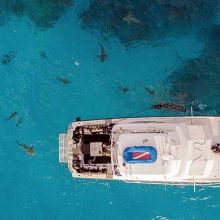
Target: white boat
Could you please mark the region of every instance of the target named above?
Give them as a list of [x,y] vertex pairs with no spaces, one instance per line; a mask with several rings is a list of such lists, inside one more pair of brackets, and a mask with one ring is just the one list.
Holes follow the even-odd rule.
[[66,133],[59,135],[59,162],[63,163],[67,163],[68,167],[74,178],[83,178],[106,179],[120,180],[128,182],[145,183],[170,184],[213,185],[220,184],[220,117],[190,117],[151,117],[110,119],[102,120],[78,121],[72,122]]

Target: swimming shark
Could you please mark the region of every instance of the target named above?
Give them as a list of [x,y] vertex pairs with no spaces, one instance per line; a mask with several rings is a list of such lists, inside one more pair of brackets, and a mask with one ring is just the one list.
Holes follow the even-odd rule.
[[36,155],[35,154],[33,147],[34,146],[28,146],[24,144],[22,144],[17,141],[16,140],[17,145],[21,147],[22,149],[26,151],[26,153],[32,156]]
[[106,59],[107,58],[107,54],[105,52],[104,48],[100,43],[100,54],[98,55],[100,62],[104,62]]
[[11,112],[10,116],[5,119],[5,120],[9,120],[13,119],[17,117],[17,112]]
[[61,84],[66,85],[71,83],[68,79],[57,77],[57,79]]
[[127,25],[135,24],[139,24],[137,25],[143,26],[143,25],[140,21],[139,19],[134,16],[133,16],[131,12],[129,12],[127,16],[123,17],[123,20],[129,24]]

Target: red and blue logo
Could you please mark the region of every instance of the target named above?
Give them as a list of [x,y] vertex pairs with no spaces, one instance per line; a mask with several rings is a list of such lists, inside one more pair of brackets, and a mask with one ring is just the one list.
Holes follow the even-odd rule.
[[131,146],[133,147],[128,147],[124,149],[123,156],[124,162],[129,163],[152,163],[156,161],[157,159],[157,152],[155,148],[151,146]]
[[132,152],[132,159],[135,160],[149,160],[151,157],[150,152]]

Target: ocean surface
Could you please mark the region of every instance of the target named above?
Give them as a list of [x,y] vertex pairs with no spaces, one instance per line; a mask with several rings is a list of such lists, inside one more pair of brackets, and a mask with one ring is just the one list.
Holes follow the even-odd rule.
[[[58,135],[66,130],[69,124],[77,117],[88,119],[122,117],[190,115],[190,107],[193,106],[195,115],[220,115],[220,0],[187,0],[183,1],[155,0],[90,0],[43,0],[0,0],[0,161],[0,219],[4,220],[41,219],[108,220],[189,219],[219,219],[220,203],[220,188],[197,187],[195,193],[191,187],[157,186],[108,181],[75,180],[71,176],[66,167],[58,162]],[[154,109],[153,105],[165,102],[173,103],[186,107],[185,113],[167,109]],[[34,146],[35,156],[33,157],[25,153],[17,143]],[[101,62],[99,55],[102,47],[107,55],[105,61]]]

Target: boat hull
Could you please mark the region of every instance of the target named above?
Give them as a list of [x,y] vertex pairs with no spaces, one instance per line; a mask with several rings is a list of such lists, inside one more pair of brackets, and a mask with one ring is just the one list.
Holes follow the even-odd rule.
[[220,150],[218,146],[220,147],[220,117],[142,117],[140,118],[123,118],[82,121],[76,121],[70,124],[66,133],[60,134],[59,139],[59,161],[62,163],[67,163],[68,167],[74,178],[102,179],[119,180],[131,183],[163,184],[172,185],[202,185],[211,186],[220,184]]

